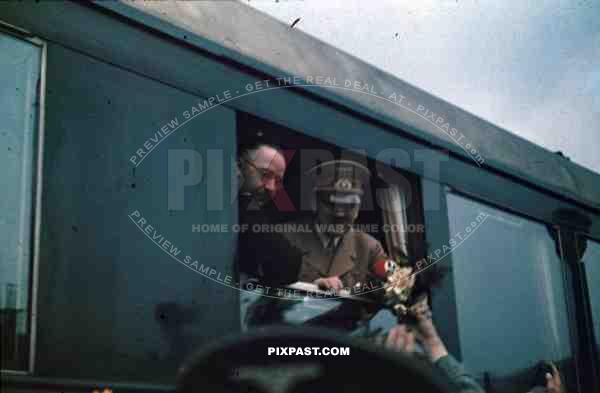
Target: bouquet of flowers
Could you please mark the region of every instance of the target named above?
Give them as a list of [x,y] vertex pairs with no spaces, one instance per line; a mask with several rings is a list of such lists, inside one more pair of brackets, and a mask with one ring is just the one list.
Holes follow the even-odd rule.
[[384,302],[387,307],[391,308],[398,317],[402,317],[407,314],[408,306],[416,280],[413,267],[409,265],[408,260],[404,257],[400,255],[392,259],[383,259],[375,263],[374,268],[374,274],[383,281],[384,293]]

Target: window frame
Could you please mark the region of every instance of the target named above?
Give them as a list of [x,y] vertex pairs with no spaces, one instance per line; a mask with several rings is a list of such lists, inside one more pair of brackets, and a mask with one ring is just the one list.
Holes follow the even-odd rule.
[[564,284],[568,287],[567,293],[569,297],[568,301],[571,307],[570,313],[576,342],[574,343],[575,355],[579,374],[580,392],[600,391],[600,354],[597,349],[599,337],[595,337],[594,322],[594,315],[591,306],[591,297],[587,275],[586,266],[583,258],[585,254],[580,254],[577,245],[580,238],[600,244],[600,242],[589,236],[586,231],[570,222],[557,227],[558,241],[563,253],[563,260],[569,281]]

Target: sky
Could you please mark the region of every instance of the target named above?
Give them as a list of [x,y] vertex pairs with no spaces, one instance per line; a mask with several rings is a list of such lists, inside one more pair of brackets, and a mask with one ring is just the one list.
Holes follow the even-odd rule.
[[247,4],[288,24],[301,17],[295,27],[439,97],[551,151],[561,151],[575,162],[600,174],[600,1],[575,1],[547,0],[540,2],[515,0],[507,1],[422,0],[416,1],[392,0],[288,0],[243,0]]

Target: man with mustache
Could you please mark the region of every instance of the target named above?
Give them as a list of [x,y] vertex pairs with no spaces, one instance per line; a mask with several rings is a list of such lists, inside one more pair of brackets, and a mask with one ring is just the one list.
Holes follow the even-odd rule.
[[312,224],[313,231],[308,232],[286,233],[286,237],[292,245],[300,250],[304,255],[298,276],[299,281],[314,283],[322,289],[338,291],[343,288],[356,289],[371,286],[368,282],[371,268],[376,261],[386,257],[384,250],[380,243],[370,235],[352,228],[360,209],[364,186],[369,180],[369,170],[361,164],[346,160],[338,160],[321,163],[306,173],[314,180],[315,213]]

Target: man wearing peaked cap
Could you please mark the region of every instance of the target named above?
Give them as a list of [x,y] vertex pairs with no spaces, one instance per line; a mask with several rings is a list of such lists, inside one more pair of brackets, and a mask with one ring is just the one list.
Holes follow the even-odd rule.
[[375,261],[386,256],[383,248],[379,242],[368,234],[357,231],[352,227],[358,215],[364,193],[363,188],[369,182],[370,174],[368,169],[357,162],[344,160],[336,160],[322,163],[310,169],[304,174],[311,177],[313,188],[315,215],[311,224],[312,232],[287,233],[286,236],[290,243],[301,250],[304,255],[299,274],[299,281],[314,283],[323,289],[332,289],[336,290],[361,286],[367,283],[370,268]]
[[363,186],[369,181],[370,175],[369,169],[356,162],[348,160],[336,160],[324,162],[315,166],[306,172],[306,175],[311,176],[314,183],[314,191],[333,192],[337,191],[343,194],[364,195]]

